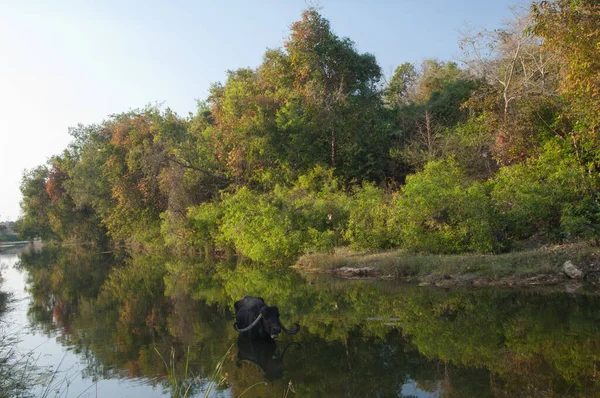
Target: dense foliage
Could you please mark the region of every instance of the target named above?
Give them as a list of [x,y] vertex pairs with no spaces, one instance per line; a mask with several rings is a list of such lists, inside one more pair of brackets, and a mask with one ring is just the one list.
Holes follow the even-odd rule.
[[529,15],[517,16],[502,29],[463,35],[464,64],[427,59],[418,67],[409,63],[401,64],[387,83],[373,55],[359,52],[351,39],[338,37],[316,9],[306,9],[281,48],[267,51],[260,66],[230,71],[225,82],[214,84],[206,101],[199,103],[197,113],[186,118],[156,107],[114,115],[97,125],[72,128],[73,143],[61,154],[22,176],[23,215],[17,226],[24,237],[76,241],[110,241],[146,248],[168,247],[179,252],[202,252],[214,257],[234,253],[266,264],[289,262],[309,251],[327,251],[346,245],[363,250],[395,248],[435,253],[495,252],[509,248],[512,242],[537,236],[556,241],[582,238],[596,241],[599,236],[598,168],[600,160],[597,137],[600,96],[598,76],[600,9],[592,0],[560,0],[535,2]]

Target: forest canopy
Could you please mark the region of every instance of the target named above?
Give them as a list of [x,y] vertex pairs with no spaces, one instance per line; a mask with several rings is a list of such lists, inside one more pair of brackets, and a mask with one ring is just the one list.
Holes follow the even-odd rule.
[[24,173],[22,181],[22,216],[17,225],[22,237],[50,240],[126,244],[132,247],[159,248],[217,256],[232,253],[267,264],[289,262],[310,251],[330,251],[345,245],[361,251],[400,248],[409,251],[438,253],[497,252],[510,249],[514,243],[536,236],[558,242],[580,239],[596,242],[600,235],[600,208],[598,195],[600,80],[600,6],[593,0],[535,1],[529,11],[515,16],[502,29],[465,33],[460,42],[463,53],[461,62],[426,59],[420,65],[400,64],[391,77],[385,78],[373,54],[359,52],[352,39],[337,36],[327,20],[314,8],[307,9],[293,25],[282,47],[266,51],[260,66],[229,71],[225,82],[214,84],[193,115],[182,117],[169,110],[154,106],[110,116],[102,123],[71,128],[72,144],[45,164]]

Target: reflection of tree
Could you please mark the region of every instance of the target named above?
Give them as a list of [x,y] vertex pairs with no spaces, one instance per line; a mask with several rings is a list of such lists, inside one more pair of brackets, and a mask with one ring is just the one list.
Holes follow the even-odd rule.
[[[298,335],[284,337],[276,343],[281,347],[292,341],[300,342],[303,349],[290,351],[281,361],[281,377],[255,389],[255,395],[280,396],[291,379],[299,396],[326,396],[333,391],[350,396],[396,396],[406,382],[424,391],[443,391],[443,396],[509,396],[521,393],[534,396],[591,395],[598,392],[595,370],[600,359],[598,297],[579,296],[576,301],[560,293],[529,293],[512,290],[455,290],[451,292],[365,281],[353,282],[325,279],[307,280],[287,269],[221,264],[214,266],[200,264],[194,259],[165,259],[159,256],[135,256],[118,265],[98,255],[60,251],[45,250],[41,253],[24,255],[20,265],[30,273],[30,290],[36,299],[30,313],[33,323],[52,334],[58,326],[61,343],[74,347],[88,363],[86,372],[93,377],[143,377],[166,383],[167,372],[155,349],[167,359],[173,349],[176,372],[183,372],[188,358],[191,373],[202,378],[211,374],[215,366],[238,336],[231,326],[231,305],[243,295],[259,295],[268,302],[279,306],[283,323],[299,321],[303,328]],[[257,367],[250,364],[236,365],[235,356],[225,358],[224,370],[233,395],[266,378]]]

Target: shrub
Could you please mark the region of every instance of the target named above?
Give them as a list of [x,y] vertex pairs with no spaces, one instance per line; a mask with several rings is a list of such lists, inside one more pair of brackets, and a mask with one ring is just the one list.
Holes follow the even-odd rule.
[[192,232],[187,235],[188,241],[193,247],[204,247],[206,254],[212,251],[216,248],[216,244],[219,232],[219,225],[224,214],[221,202],[207,202],[188,208],[187,217]]
[[575,238],[581,238],[592,241],[597,245],[600,241],[600,206],[597,200],[590,198],[585,198],[579,203],[566,206],[562,213],[560,222],[562,230],[570,237]]
[[396,243],[409,250],[414,251],[438,253],[458,253],[467,251],[490,252],[501,249],[501,243],[495,237],[495,233],[498,228],[498,219],[490,200],[487,185],[479,183],[469,184],[464,172],[453,158],[429,162],[422,171],[408,177],[405,185],[395,201],[394,215],[391,221],[391,226],[397,228],[400,240]]
[[372,185],[368,184],[354,190],[355,191],[350,201],[348,223],[343,235],[352,248],[360,250],[369,250],[386,249],[392,247],[393,243],[392,230],[388,227],[388,222],[390,215],[390,209],[389,198],[383,190]]
[[255,261],[267,263],[279,260],[284,260],[292,258],[300,252],[301,244],[301,232],[294,228],[292,215],[285,206],[283,202],[274,198],[269,194],[258,194],[245,187],[225,199],[224,204],[224,215],[220,230],[222,238],[225,242],[231,242],[239,253]]
[[544,148],[542,153],[537,159],[501,168],[493,181],[492,198],[499,208],[506,222],[507,230],[512,237],[519,239],[530,237],[536,233],[541,232],[551,237],[560,237],[560,227],[563,208],[571,206],[580,199],[584,191],[584,182],[582,169],[572,154],[562,149],[558,144],[550,142]]
[[350,204],[348,195],[343,191],[339,182],[333,175],[333,170],[317,166],[307,174],[299,177],[293,187],[288,190],[276,190],[276,194],[289,205],[296,217],[295,221],[298,228],[307,233],[302,246],[302,253],[314,251],[327,251],[332,252],[334,248],[343,244],[342,232],[346,227],[348,220],[349,208]]
[[219,227],[221,242],[233,245],[238,253],[258,262],[268,263],[275,262],[289,262],[304,253],[316,250],[328,252],[341,243],[341,232],[345,227],[348,218],[347,203],[347,196],[339,190],[336,180],[324,170],[320,169],[300,178],[293,187],[276,186],[272,192],[266,193],[254,192],[245,187],[226,197],[222,204],[223,214],[222,222]]

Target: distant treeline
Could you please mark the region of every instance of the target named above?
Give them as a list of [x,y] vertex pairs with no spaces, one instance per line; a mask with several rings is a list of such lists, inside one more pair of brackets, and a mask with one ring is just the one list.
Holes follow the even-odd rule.
[[101,124],[72,128],[73,141],[63,153],[25,174],[21,184],[23,216],[16,226],[24,238],[124,243],[134,247],[166,247],[183,252],[201,251],[211,255],[233,253],[264,263],[291,261],[307,251],[328,251],[343,245],[362,250],[397,248],[434,253],[495,252],[509,249],[512,243],[536,235],[555,242],[567,239],[597,239],[600,235],[599,172],[600,88],[600,6],[593,0],[536,1],[528,12],[516,16],[500,30],[463,33],[460,43],[464,53],[461,64],[428,58],[419,67],[405,62],[386,80],[373,55],[359,53],[351,39],[338,37],[316,9],[307,9],[292,27],[282,49],[267,50],[259,67],[231,70],[225,83],[215,83],[195,114],[185,118],[154,106],[111,116]]

